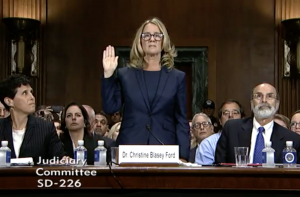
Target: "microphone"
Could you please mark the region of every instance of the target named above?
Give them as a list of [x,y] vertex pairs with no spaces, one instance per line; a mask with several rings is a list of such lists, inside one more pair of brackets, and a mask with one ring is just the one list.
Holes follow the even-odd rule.
[[150,126],[148,123],[146,126],[147,129],[158,142],[162,145],[164,145],[164,143],[159,139],[158,138],[152,131]]

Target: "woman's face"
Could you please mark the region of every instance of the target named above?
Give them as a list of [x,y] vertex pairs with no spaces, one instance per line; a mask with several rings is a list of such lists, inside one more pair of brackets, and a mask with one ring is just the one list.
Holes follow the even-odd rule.
[[112,138],[115,142],[117,138],[119,133],[120,127],[120,123],[117,127],[116,131],[112,134]]
[[84,117],[81,110],[78,106],[71,106],[67,109],[65,119],[67,129],[70,131],[78,130],[83,128],[85,127],[84,118]]
[[162,49],[162,44],[163,38],[162,34],[157,26],[151,23],[148,23],[144,28],[141,38],[141,42],[143,50],[144,51],[146,55],[156,55],[161,53]]

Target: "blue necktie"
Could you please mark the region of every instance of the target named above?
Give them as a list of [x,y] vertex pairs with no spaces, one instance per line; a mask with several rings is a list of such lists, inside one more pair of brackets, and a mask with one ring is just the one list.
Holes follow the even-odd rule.
[[258,129],[259,133],[257,135],[255,147],[254,152],[253,163],[262,163],[262,151],[265,147],[263,133],[265,131],[264,127],[259,127]]

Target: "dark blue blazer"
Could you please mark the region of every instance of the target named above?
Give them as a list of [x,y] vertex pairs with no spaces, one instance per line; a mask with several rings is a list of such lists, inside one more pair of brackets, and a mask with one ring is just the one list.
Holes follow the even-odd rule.
[[[251,143],[251,138],[253,126],[253,116],[252,118],[240,119],[236,119],[228,120],[222,130],[222,133],[219,140],[217,144],[215,156],[215,163],[235,163],[235,158],[234,147],[250,147]],[[272,148],[275,149],[275,163],[283,163],[282,152],[286,145],[286,141],[293,141],[293,147],[297,150],[298,158],[297,163],[300,163],[300,136],[294,132],[291,131],[281,126],[274,122],[273,131],[271,136]]]
[[186,100],[186,94],[185,73],[176,69],[170,70],[164,67],[162,67],[160,80],[158,86],[157,92],[151,107],[148,97],[146,86],[142,69],[137,69],[129,67],[125,67],[117,70],[117,77],[102,78],[102,106],[105,113],[111,114],[120,111],[123,105],[122,123],[117,141],[117,144],[122,145],[130,144],[133,145],[141,145],[145,144],[154,145],[166,144],[173,145],[179,145],[180,157],[187,160],[189,159],[190,144],[189,135],[189,127],[187,119]]

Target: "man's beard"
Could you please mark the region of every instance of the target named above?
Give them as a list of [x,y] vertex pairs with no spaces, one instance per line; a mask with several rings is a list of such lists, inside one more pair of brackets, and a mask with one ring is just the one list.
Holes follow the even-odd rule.
[[[272,106],[267,103],[263,103],[259,104],[258,105],[254,107],[254,105],[252,101],[251,104],[251,108],[253,112],[255,117],[259,120],[266,119],[273,117],[276,113],[278,109],[279,105],[280,104],[276,103],[276,107]],[[266,108],[261,108],[263,107],[268,107]]]

